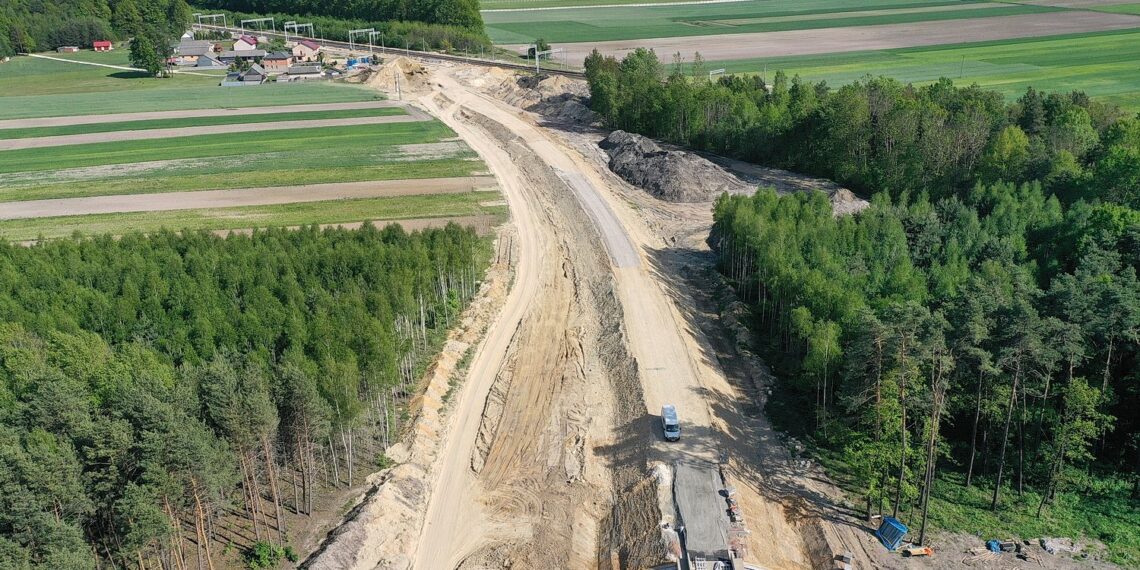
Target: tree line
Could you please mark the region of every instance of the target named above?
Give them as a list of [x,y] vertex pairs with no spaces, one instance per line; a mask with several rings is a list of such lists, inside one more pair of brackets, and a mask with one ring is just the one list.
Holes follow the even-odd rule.
[[200,0],[195,4],[203,8],[250,13],[284,13],[302,16],[321,16],[349,20],[420,22],[461,28],[482,34],[484,26],[478,0],[357,0],[350,2],[325,2],[318,0]]
[[10,56],[18,52],[27,53],[48,50],[67,45],[90,47],[95,40],[125,40],[145,33],[149,42],[156,45],[169,43],[181,35],[189,21],[190,9],[184,0],[57,0],[50,2],[27,0],[11,0],[0,5],[0,56]]
[[957,87],[947,78],[920,88],[883,77],[869,77],[834,90],[824,82],[812,83],[776,72],[770,84],[758,76],[724,76],[709,82],[700,56],[688,63],[676,57],[669,73],[652,51],[639,48],[620,61],[594,52],[585,61],[592,108],[603,116],[606,125],[754,162],[830,178],[866,195],[885,191],[896,197],[924,192],[934,199],[961,193],[977,183],[1040,181],[1045,191],[1070,204],[1078,200],[1105,200],[1140,209],[1140,123],[1116,107],[1097,102],[1081,92],[1044,94],[1031,88],[1015,102],[1007,105],[1000,93],[975,86]]
[[294,554],[289,547],[289,517],[310,515],[322,490],[361,483],[362,473],[389,464],[382,451],[402,428],[403,406],[450,325],[475,292],[488,258],[486,243],[471,231],[454,226],[406,235],[400,228],[269,230],[227,238],[192,232],[60,240],[29,247],[0,245],[0,554],[1,566],[79,568],[116,567],[214,568],[231,545],[249,549],[251,566]]

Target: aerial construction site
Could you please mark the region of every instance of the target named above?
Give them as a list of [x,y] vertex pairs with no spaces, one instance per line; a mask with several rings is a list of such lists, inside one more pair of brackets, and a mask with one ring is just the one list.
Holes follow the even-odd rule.
[[[789,192],[812,186],[830,192],[837,211],[851,211],[863,204],[843,189],[785,172],[714,163],[683,151],[664,152],[651,141],[619,132],[612,135],[592,127],[593,115],[583,104],[584,80],[396,57],[362,81],[401,96],[447,124],[481,157],[497,180],[510,210],[510,221],[498,229],[496,261],[477,301],[429,373],[426,392],[417,403],[414,428],[387,452],[400,465],[375,475],[372,488],[304,563],[307,568],[823,568],[845,554],[869,568],[878,541],[838,507],[838,493],[811,461],[798,458],[797,444],[776,434],[761,413],[771,377],[749,348],[749,332],[736,320],[742,310],[716,272],[708,243],[712,200],[721,192],[748,192],[761,182]],[[678,441],[666,441],[661,410],[681,423]],[[679,162],[687,175],[670,175],[662,159]]]

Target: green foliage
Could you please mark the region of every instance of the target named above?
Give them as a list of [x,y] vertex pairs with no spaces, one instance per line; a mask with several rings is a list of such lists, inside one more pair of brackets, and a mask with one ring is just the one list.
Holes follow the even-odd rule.
[[[206,518],[257,507],[246,492],[270,469],[298,470],[308,497],[318,468],[313,447],[326,445],[330,436],[347,437],[362,423],[360,406],[394,396],[434,350],[438,337],[472,293],[487,256],[485,244],[470,231],[455,226],[408,235],[398,228],[379,230],[367,226],[359,230],[276,230],[225,239],[210,234],[192,232],[57,241],[36,247],[0,246],[0,553],[6,563],[93,569],[100,560],[156,560],[172,554],[174,529],[188,525],[205,537]],[[275,568],[283,558],[296,562],[296,553],[271,536],[253,547],[247,558],[252,568]],[[306,513],[306,500],[291,506]]]
[[[848,487],[864,499],[867,511],[907,512],[922,503],[927,478],[937,480],[938,463],[954,466],[955,475],[986,491],[971,494],[970,508],[993,509],[1004,520],[1008,511],[1071,512],[1072,496],[1110,474],[1128,471],[1140,487],[1139,423],[1130,411],[1140,404],[1140,378],[1134,372],[1140,353],[1139,212],[1120,205],[1079,203],[1067,208],[1036,183],[996,183],[932,201],[924,195],[892,201],[885,193],[876,194],[868,208],[852,216],[835,217],[824,193],[777,194],[765,189],[750,197],[724,195],[715,203],[713,240],[723,272],[752,306],[761,338],[771,339],[765,348],[783,380],[770,406],[777,417],[816,417],[816,423],[791,424],[837,452]],[[1126,560],[1138,553],[1135,537],[1097,537],[1098,524],[1083,519],[1077,533],[1068,525],[1037,526],[1039,534],[1087,535],[1106,540],[1113,556]],[[973,531],[963,521],[940,512],[958,493],[941,482],[925,502],[936,525]],[[1133,526],[1140,521],[1140,513],[1124,508]],[[1021,140],[1020,127],[1010,128],[1011,139]],[[1126,505],[1130,499],[1118,493],[1112,500]],[[1036,129],[1049,133],[1047,118]]]
[[1118,110],[1095,102],[1080,92],[1045,95],[1030,88],[1015,104],[1006,104],[1001,94],[974,86],[956,88],[948,78],[919,88],[881,77],[867,77],[832,91],[825,83],[809,84],[777,72],[772,85],[757,77],[721,77],[715,82],[685,75],[683,61],[678,63],[666,79],[654,52],[641,49],[629,53],[620,61],[594,52],[586,60],[586,74],[591,86],[592,106],[610,126],[751,161],[827,177],[869,195],[885,190],[894,198],[925,193],[935,199],[964,194],[977,182],[1041,182],[1068,203],[1080,200],[1112,200],[1135,207],[1139,176],[1130,170],[1140,156],[1140,143]]

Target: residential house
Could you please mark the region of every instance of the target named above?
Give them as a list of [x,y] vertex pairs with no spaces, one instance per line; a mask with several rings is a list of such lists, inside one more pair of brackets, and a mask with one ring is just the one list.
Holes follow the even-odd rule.
[[176,59],[175,63],[179,65],[190,66],[197,65],[199,58],[211,55],[214,51],[214,43],[202,40],[183,40],[176,49]]
[[303,61],[307,62],[314,61],[321,49],[320,45],[308,39],[305,39],[298,42],[292,49],[293,56],[298,61]]
[[262,58],[261,63],[267,72],[274,73],[280,73],[286,71],[289,66],[293,63],[293,53],[281,51],[282,52],[272,52],[267,54]]
[[111,51],[113,48],[112,42],[104,40],[97,40],[92,43],[94,51],[98,52]]
[[319,79],[323,79],[322,66],[317,64],[303,65],[305,64],[298,64],[289,66],[285,74],[278,76],[278,82],[292,82]]
[[245,71],[228,73],[220,85],[228,87],[260,85],[266,81],[267,75],[264,69],[259,64],[255,64]]
[[234,42],[233,49],[235,51],[240,51],[253,50],[257,48],[259,42],[258,42],[257,38],[249,35],[242,35]]

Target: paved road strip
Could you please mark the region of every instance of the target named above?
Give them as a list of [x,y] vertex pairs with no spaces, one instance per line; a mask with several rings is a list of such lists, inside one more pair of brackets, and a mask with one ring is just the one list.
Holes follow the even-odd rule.
[[116,131],[68,135],[0,140],[0,151],[55,146],[114,142],[118,141],[160,139],[216,134],[258,132],[280,130],[344,126],[368,125],[424,121],[431,119],[425,113],[402,115],[345,118],[339,119],[322,119],[246,124],[242,123],[193,127]]
[[308,104],[293,105],[200,109],[111,114],[48,117],[0,120],[0,129],[31,128],[103,123],[202,117],[235,116],[338,110],[352,110],[396,107],[405,109],[408,114],[417,114],[427,117],[420,109],[398,101],[366,101],[364,102]]
[[0,203],[0,220],[12,220],[45,217],[134,212],[237,207],[338,200],[448,193],[460,193],[497,187],[494,177],[488,176],[441,178],[318,184],[311,185],[151,194],[141,194],[53,199]]

